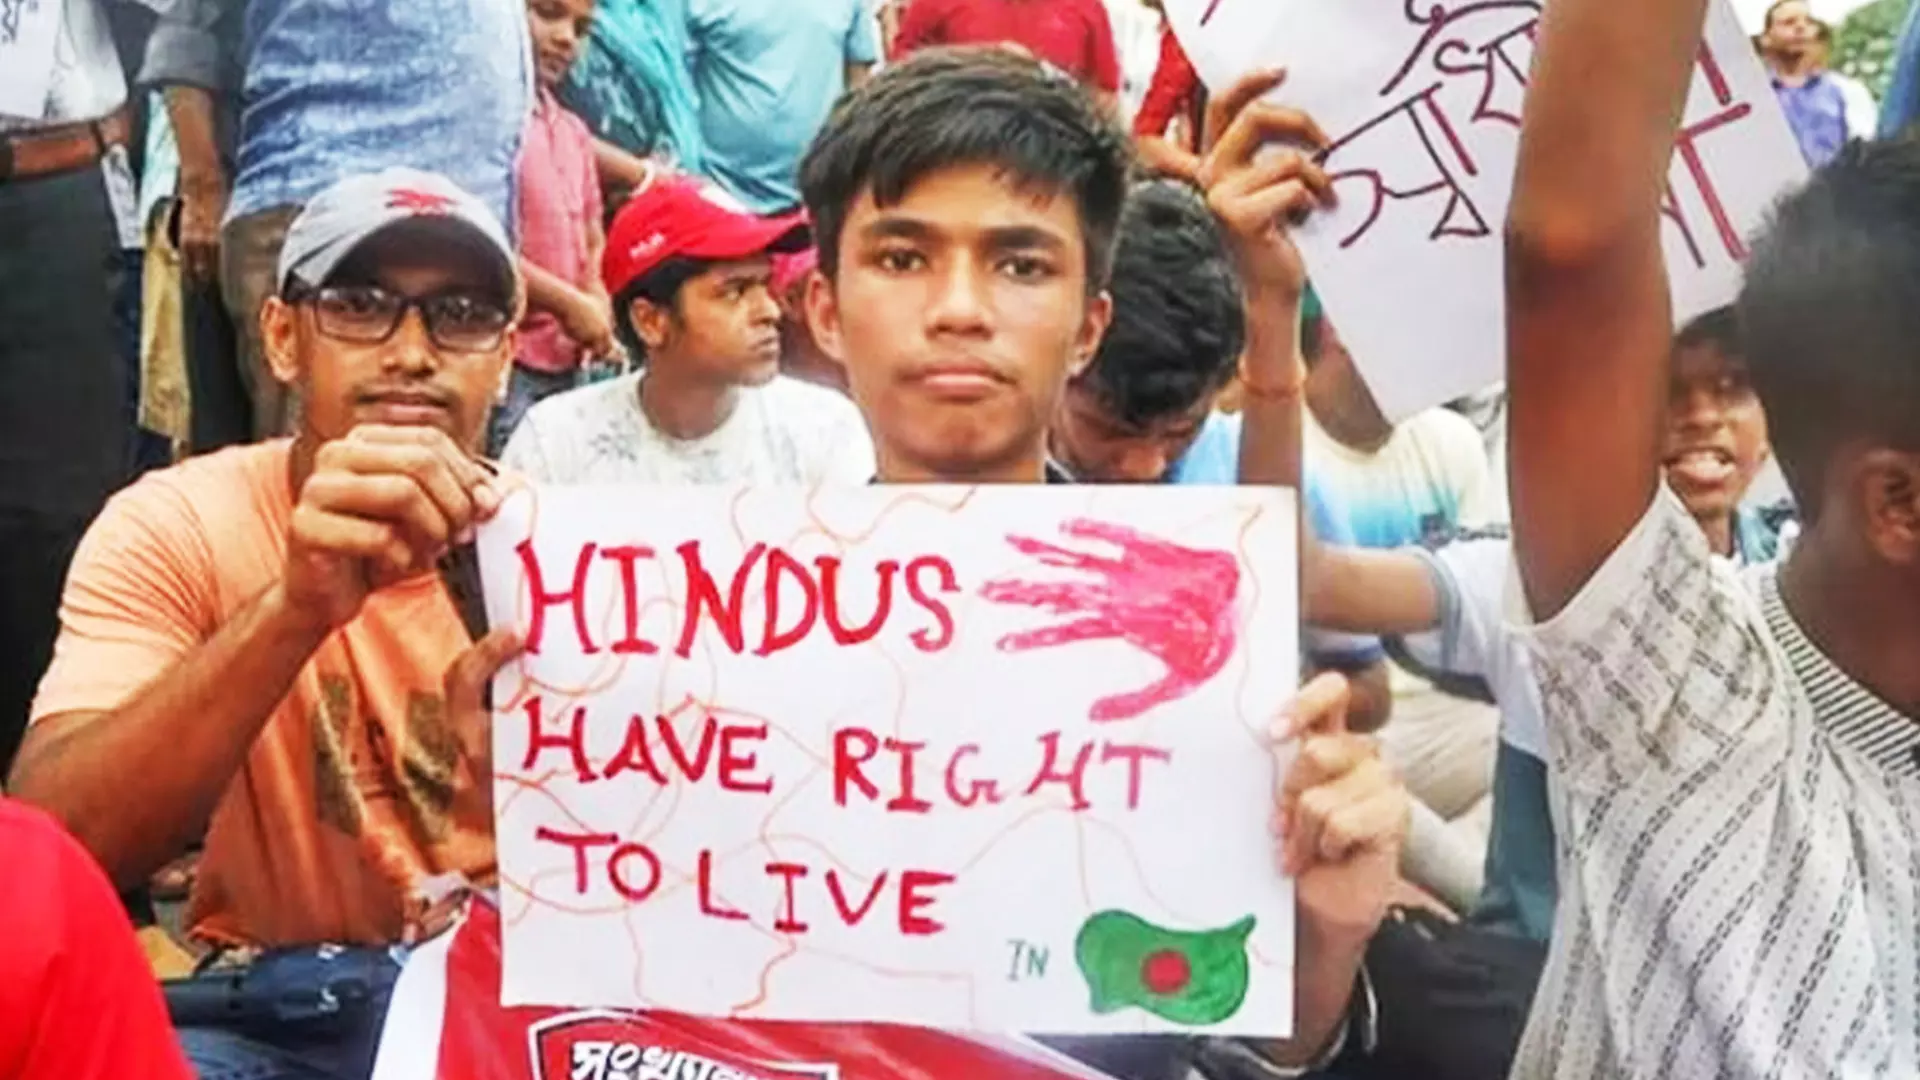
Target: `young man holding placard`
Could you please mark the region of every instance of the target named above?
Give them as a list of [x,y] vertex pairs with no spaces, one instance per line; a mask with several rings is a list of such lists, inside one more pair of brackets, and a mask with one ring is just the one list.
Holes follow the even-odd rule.
[[[957,50],[921,55],[877,77],[839,106],[802,166],[802,183],[820,244],[822,273],[810,287],[809,314],[823,347],[847,366],[852,392],[874,430],[881,482],[1035,483],[1067,480],[1047,455],[1048,430],[1069,378],[1089,364],[1112,313],[1103,289],[1126,190],[1127,142],[1085,93],[1034,63],[997,50]],[[1331,677],[1308,686],[1275,733],[1282,742],[1300,741],[1275,810],[1285,868],[1295,874],[1300,913],[1295,1038],[1280,1045],[1207,1044],[1203,1065],[1221,1076],[1292,1076],[1370,1041],[1371,1014],[1360,962],[1395,880],[1407,798],[1368,740],[1346,733],[1345,681]],[[1298,133],[1279,110],[1251,103],[1262,88],[1253,84],[1220,103],[1231,126],[1200,170],[1215,211],[1241,236],[1271,234],[1280,216],[1325,194],[1326,178],[1300,151],[1289,149],[1255,167],[1254,154],[1271,139]],[[1253,328],[1249,349],[1292,350],[1294,307],[1284,291],[1289,253],[1277,243],[1250,252],[1242,269],[1250,290],[1283,308]],[[1170,1039],[1154,1046],[1088,1050],[1108,1070],[1142,1078],[1170,1075],[1185,1045]]]
[[1753,248],[1739,302],[1749,368],[1805,526],[1785,564],[1745,574],[1716,559],[1688,510],[1662,480],[1659,450],[1672,317],[1662,239],[1676,136],[1701,39],[1707,0],[1562,0],[1544,11],[1507,228],[1508,354],[1517,565],[1535,624],[1528,630],[1554,774],[1563,872],[1553,947],[1515,1074],[1584,1077],[1913,1075],[1920,1064],[1914,927],[1920,699],[1920,372],[1911,343],[1920,326],[1911,292],[1920,275],[1920,143],[1853,143],[1779,206]]

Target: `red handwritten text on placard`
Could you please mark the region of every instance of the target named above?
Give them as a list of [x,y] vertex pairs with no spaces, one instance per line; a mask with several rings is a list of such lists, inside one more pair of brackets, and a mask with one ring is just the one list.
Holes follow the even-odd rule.
[[[952,564],[936,554],[881,562],[867,581],[852,582],[839,559],[821,555],[809,566],[778,547],[755,543],[724,578],[715,576],[698,540],[679,544],[673,553],[687,582],[688,596],[672,651],[683,659],[689,657],[703,627],[714,629],[731,653],[769,656],[799,644],[820,627],[840,646],[853,647],[874,640],[899,613],[917,619],[906,639],[921,652],[938,652],[952,643],[954,618],[943,596],[959,591]],[[638,565],[660,557],[651,547],[582,545],[565,563],[565,575],[541,561],[530,539],[516,547],[532,607],[525,636],[527,652],[537,656],[546,642],[550,608],[566,607],[580,652],[593,656],[604,648],[615,654],[651,655],[660,651],[661,643],[645,640],[639,630],[640,613],[649,598],[642,595]],[[609,642],[596,641],[589,627],[588,599],[596,594],[596,573],[615,573],[619,588],[622,635]],[[748,597],[757,584],[762,598],[757,635],[750,637]],[[805,598],[798,610],[783,606],[783,595],[796,586]],[[864,605],[869,614],[862,620],[850,615]],[[556,590],[549,583],[565,579],[571,584]],[[896,610],[896,593],[904,592],[906,601]]]
[[[816,875],[813,865],[791,861],[768,861],[754,874],[737,876],[724,891],[718,887],[715,853],[709,848],[698,853],[695,872],[699,910],[706,917],[724,921],[744,921],[754,916],[717,898],[724,892],[740,896],[752,884],[775,891],[763,908],[772,912],[772,927],[777,933],[806,934],[822,905],[804,902],[802,896],[824,891],[833,916],[848,927],[859,927],[874,913],[881,893],[891,885],[896,901],[890,906],[888,927],[905,936],[930,936],[947,928],[929,912],[937,899],[936,889],[957,880],[953,874],[925,869],[883,870],[869,880],[829,866]],[[649,845],[607,833],[575,832],[542,826],[534,833],[538,841],[571,850],[576,893],[588,896],[604,880],[608,889],[627,902],[637,904],[652,899],[668,879],[668,868]]]
[[[499,549],[512,569],[529,652],[554,664],[496,715],[513,772],[566,811],[526,821],[517,838],[538,853],[524,888],[568,893],[713,928],[742,923],[780,935],[934,938],[960,923],[967,874],[990,874],[978,853],[904,848],[852,861],[819,839],[860,820],[938,823],[959,815],[999,843],[998,823],[1085,815],[1111,827],[1115,816],[1168,811],[1161,789],[1176,765],[1176,751],[1128,720],[1196,693],[1222,673],[1242,642],[1242,558],[1223,543],[1195,547],[1094,517],[1047,518],[1044,525],[969,538],[944,555],[939,533],[891,543],[819,545],[816,536],[783,528],[701,535],[575,532],[565,544],[534,534]],[[822,716],[822,695],[800,678],[799,719],[783,717],[784,703],[754,695],[793,678],[795,658],[828,655],[854,669],[867,649],[910,678],[914,662],[944,674],[965,658],[1059,650],[1093,642],[1126,648],[1158,664],[1159,671],[1133,666],[1073,706],[1080,714],[1013,730],[951,730],[858,696]],[[593,682],[564,674],[568,659],[621,656],[618,679]],[[734,822],[702,832],[659,827],[691,806]],[[616,812],[576,813],[574,804],[632,807],[644,820]],[[681,681],[712,662],[722,677]],[[749,686],[739,709],[729,710],[735,686]]]

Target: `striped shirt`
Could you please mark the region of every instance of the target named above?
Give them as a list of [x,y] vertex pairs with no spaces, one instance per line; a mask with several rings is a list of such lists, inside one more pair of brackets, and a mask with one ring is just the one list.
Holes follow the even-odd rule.
[[1844,674],[1811,643],[1783,604],[1771,569],[1742,572],[1710,555],[1703,535],[1673,494],[1663,491],[1629,537],[1561,615],[1527,633],[1548,722],[1562,887],[1550,957],[1513,1073],[1517,1078],[1920,1077],[1920,863],[1913,838],[1920,835],[1920,728]]

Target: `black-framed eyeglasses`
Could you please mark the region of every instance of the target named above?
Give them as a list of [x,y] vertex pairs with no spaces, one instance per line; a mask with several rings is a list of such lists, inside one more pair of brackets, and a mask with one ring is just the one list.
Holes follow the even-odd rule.
[[382,344],[393,336],[411,308],[418,310],[434,346],[452,352],[487,352],[499,347],[512,323],[512,315],[496,303],[468,294],[454,292],[422,297],[409,297],[376,285],[342,285],[313,288],[296,283],[288,288],[287,301],[312,307],[318,328],[326,336],[357,344]]

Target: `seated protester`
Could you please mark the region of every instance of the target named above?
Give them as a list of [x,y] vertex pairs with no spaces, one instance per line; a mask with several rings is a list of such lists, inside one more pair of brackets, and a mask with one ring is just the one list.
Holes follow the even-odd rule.
[[[1304,604],[1307,621],[1345,631],[1403,635],[1411,657],[1434,674],[1482,678],[1502,713],[1501,743],[1496,760],[1492,837],[1487,855],[1487,890],[1473,914],[1473,922],[1547,941],[1555,906],[1554,835],[1548,807],[1545,737],[1538,691],[1521,640],[1503,616],[1512,545],[1504,531],[1461,535],[1426,549],[1374,552],[1335,542],[1315,529],[1303,537]],[[1664,477],[1719,556],[1742,566],[1760,566],[1774,559],[1782,513],[1747,509],[1741,501],[1770,456],[1766,419],[1750,383],[1734,311],[1726,307],[1694,319],[1675,337],[1665,410]]]
[[1718,557],[1661,468],[1661,398],[1671,315],[1662,241],[1670,161],[1702,38],[1705,0],[1561,0],[1541,25],[1506,231],[1516,562],[1534,625],[1525,631],[1541,693],[1563,865],[1554,942],[1514,1075],[1596,1077],[1915,1075],[1920,1066],[1914,923],[1920,664],[1920,370],[1912,346],[1920,316],[1910,294],[1920,266],[1920,142],[1853,143],[1779,204],[1755,241],[1738,304],[1749,369],[1804,525],[1785,562],[1744,572]]
[[0,897],[0,1053],[0,1078],[7,1080],[121,1080],[132,1077],[183,1080],[191,1076],[172,1031],[157,986],[118,897],[91,856],[49,817],[20,803],[0,797],[0,853],[11,880]]
[[1316,299],[1309,304],[1301,331],[1307,371],[1304,435],[1306,467],[1343,500],[1360,544],[1372,548],[1391,548],[1419,542],[1425,535],[1491,524],[1495,499],[1484,441],[1470,420],[1450,410],[1435,406],[1396,424],[1385,418],[1331,320],[1325,316]]
[[1703,529],[1714,554],[1748,566],[1770,563],[1780,555],[1783,539],[1792,537],[1792,504],[1757,507],[1746,504],[1747,493],[1771,456],[1766,415],[1752,385],[1735,310],[1730,306],[1699,316],[1682,329],[1675,341],[1666,410],[1666,426],[1662,463],[1665,480]]
[[[1541,971],[1558,901],[1555,831],[1548,782],[1546,733],[1539,691],[1522,638],[1506,617],[1505,603],[1514,550],[1503,530],[1451,537],[1433,548],[1378,552],[1326,543],[1309,532],[1302,537],[1306,619],[1345,630],[1410,635],[1401,640],[1422,674],[1483,680],[1502,716],[1493,784],[1493,816],[1485,866],[1485,888],[1462,928],[1426,928],[1415,948],[1382,934],[1369,958],[1379,979],[1384,1014],[1423,1018],[1410,1032],[1388,1024],[1373,1065],[1429,1077],[1507,1075]],[[1726,308],[1694,320],[1675,339],[1665,416],[1665,476],[1720,557],[1753,566],[1770,559],[1773,533],[1751,512],[1737,508],[1768,455],[1765,417],[1750,386],[1732,312]]]
[[[192,937],[215,947],[361,946],[365,949],[270,952],[255,965],[282,1000],[330,1000],[326,984],[299,985],[294,969],[323,976],[351,954],[385,977],[428,880],[452,874],[480,880],[494,872],[490,793],[462,748],[486,736],[482,687],[518,646],[504,631],[475,644],[434,568],[449,548],[498,507],[499,496],[476,459],[489,407],[512,354],[520,285],[511,244],[487,207],[440,176],[398,169],[344,179],[309,203],[291,227],[261,326],[275,373],[306,402],[295,437],[221,451],[146,476],[114,497],[86,534],[66,580],[61,634],[12,777],[14,794],[59,816],[121,886],[142,882],[206,830],[186,921]],[[183,1030],[187,1053],[204,1075],[310,1076],[309,1066],[348,1074],[370,1063],[379,1010],[336,1001],[344,1009],[317,1032],[299,1024]]]
[[[1345,507],[1350,528],[1361,547],[1395,549],[1491,522],[1497,504],[1488,457],[1478,430],[1460,414],[1435,406],[1395,425],[1383,415],[1334,326],[1313,302],[1300,330],[1307,367],[1303,440],[1306,472]],[[1393,721],[1381,730],[1388,754],[1422,805],[1433,813],[1417,815],[1414,851],[1423,867],[1422,884],[1441,892],[1455,905],[1472,903],[1484,854],[1499,717],[1487,704],[1450,695],[1396,666],[1392,669]]]
[[711,184],[688,179],[662,179],[624,205],[613,222],[604,269],[606,288],[613,294],[616,331],[635,356],[645,355],[642,371],[551,397],[530,410],[506,446],[502,463],[541,482],[659,484],[866,482],[873,474],[872,444],[858,412],[842,394],[781,374],[781,312],[772,290],[772,256],[803,250],[809,238],[801,216],[755,217]]
[[[1127,141],[1081,88],[1006,50],[956,49],[919,53],[855,91],[837,108],[801,166],[802,189],[818,232],[821,272],[810,285],[809,308],[822,346],[846,366],[853,394],[876,435],[880,483],[1066,483],[1047,453],[1048,430],[1069,379],[1092,360],[1113,305],[1103,290],[1126,192]],[[1276,1068],[1321,1064],[1368,1041],[1371,996],[1360,979],[1362,954],[1393,885],[1408,804],[1369,740],[1346,732],[1343,680],[1331,675],[1309,687],[1289,715],[1311,718],[1322,695],[1343,699],[1337,717],[1317,726],[1283,783],[1286,862],[1296,875],[1300,944],[1293,1040],[1257,1044],[1180,1038],[1075,1040],[1073,1053],[1126,1080],[1186,1080],[1196,1065],[1214,1077],[1272,1077]],[[1298,151],[1286,150],[1292,171],[1270,182],[1252,163],[1267,131],[1264,110],[1250,110],[1223,139],[1211,167],[1221,178],[1220,198],[1252,217],[1301,171],[1319,172]],[[1324,831],[1329,815],[1342,821],[1338,835]]]
[[[1214,400],[1235,374],[1247,336],[1242,290],[1226,237],[1201,196],[1186,182],[1165,180],[1134,185],[1122,214],[1109,287],[1115,313],[1090,366],[1069,380],[1049,433],[1052,455],[1076,481],[1102,483],[1234,484],[1240,482],[1241,419],[1214,411]],[[1348,673],[1357,699],[1351,720],[1364,731],[1384,723],[1391,705],[1383,652],[1375,639],[1306,631],[1312,666]],[[1305,509],[1318,533],[1351,544],[1345,523],[1326,495],[1309,483],[1302,486]]]

